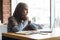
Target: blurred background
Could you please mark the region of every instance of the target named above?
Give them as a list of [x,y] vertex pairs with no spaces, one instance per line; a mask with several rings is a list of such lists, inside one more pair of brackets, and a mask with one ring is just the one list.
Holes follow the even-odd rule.
[[[0,40],[2,40],[2,37],[1,36],[3,35],[1,34],[2,32],[7,32],[7,23],[8,23],[8,19],[9,17],[12,16],[16,6],[19,2],[25,2],[28,6],[29,9],[28,11],[29,20],[31,20],[33,22],[37,24],[40,24],[45,29],[45,28],[48,28],[51,29],[52,31],[55,31],[55,33],[54,33],[55,35],[58,34],[59,31],[60,30],[60,0],[0,0]],[[57,30],[58,29],[58,31]],[[57,33],[55,34],[55,33]],[[59,34],[60,34],[60,33]]]

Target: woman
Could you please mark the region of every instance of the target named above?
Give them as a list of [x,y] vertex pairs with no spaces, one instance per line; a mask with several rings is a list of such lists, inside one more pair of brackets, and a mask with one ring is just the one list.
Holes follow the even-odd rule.
[[28,12],[28,8],[26,4],[24,3],[19,3],[16,8],[13,14],[13,16],[9,17],[8,22],[8,32],[16,32],[26,30],[35,30],[37,28],[35,27],[33,25],[32,26],[27,16]]

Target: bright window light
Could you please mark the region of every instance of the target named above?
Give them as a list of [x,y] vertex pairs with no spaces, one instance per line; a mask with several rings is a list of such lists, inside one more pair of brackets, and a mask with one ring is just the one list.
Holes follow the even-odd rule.
[[[16,0],[16,5],[14,5],[14,2],[12,2],[12,5],[16,6],[19,2],[24,2],[27,3],[29,9],[28,9],[28,16],[29,16],[29,18],[33,22],[37,24],[42,24],[45,25],[46,27],[50,27],[50,0]],[[13,13],[14,9],[12,8],[12,13]],[[12,7],[14,7],[12,6]],[[13,1],[13,0],[12,0]]]

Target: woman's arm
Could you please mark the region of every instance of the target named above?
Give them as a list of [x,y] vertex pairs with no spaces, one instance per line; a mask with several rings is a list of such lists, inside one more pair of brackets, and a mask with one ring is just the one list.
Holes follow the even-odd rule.
[[21,31],[28,25],[28,21],[26,20],[18,24],[16,24],[13,18],[10,18],[8,21],[8,32],[16,32]]
[[14,17],[9,17],[8,22],[8,26],[7,24],[8,28],[7,26],[8,30],[6,31],[11,32],[15,32],[19,30],[15,27],[18,27],[18,23],[16,22]]
[[26,20],[22,22],[17,26],[20,28],[20,31],[24,30],[24,28],[28,25],[28,21]]

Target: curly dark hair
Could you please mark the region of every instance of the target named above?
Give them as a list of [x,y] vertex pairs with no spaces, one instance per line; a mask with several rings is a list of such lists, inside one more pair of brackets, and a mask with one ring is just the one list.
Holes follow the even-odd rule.
[[18,20],[22,20],[23,18],[22,19],[23,14],[24,13],[22,13],[24,9],[27,10],[27,14],[28,12],[28,8],[26,3],[21,3],[23,2],[19,3],[17,4],[19,5],[17,5],[15,10],[13,14],[13,18],[14,17]]

